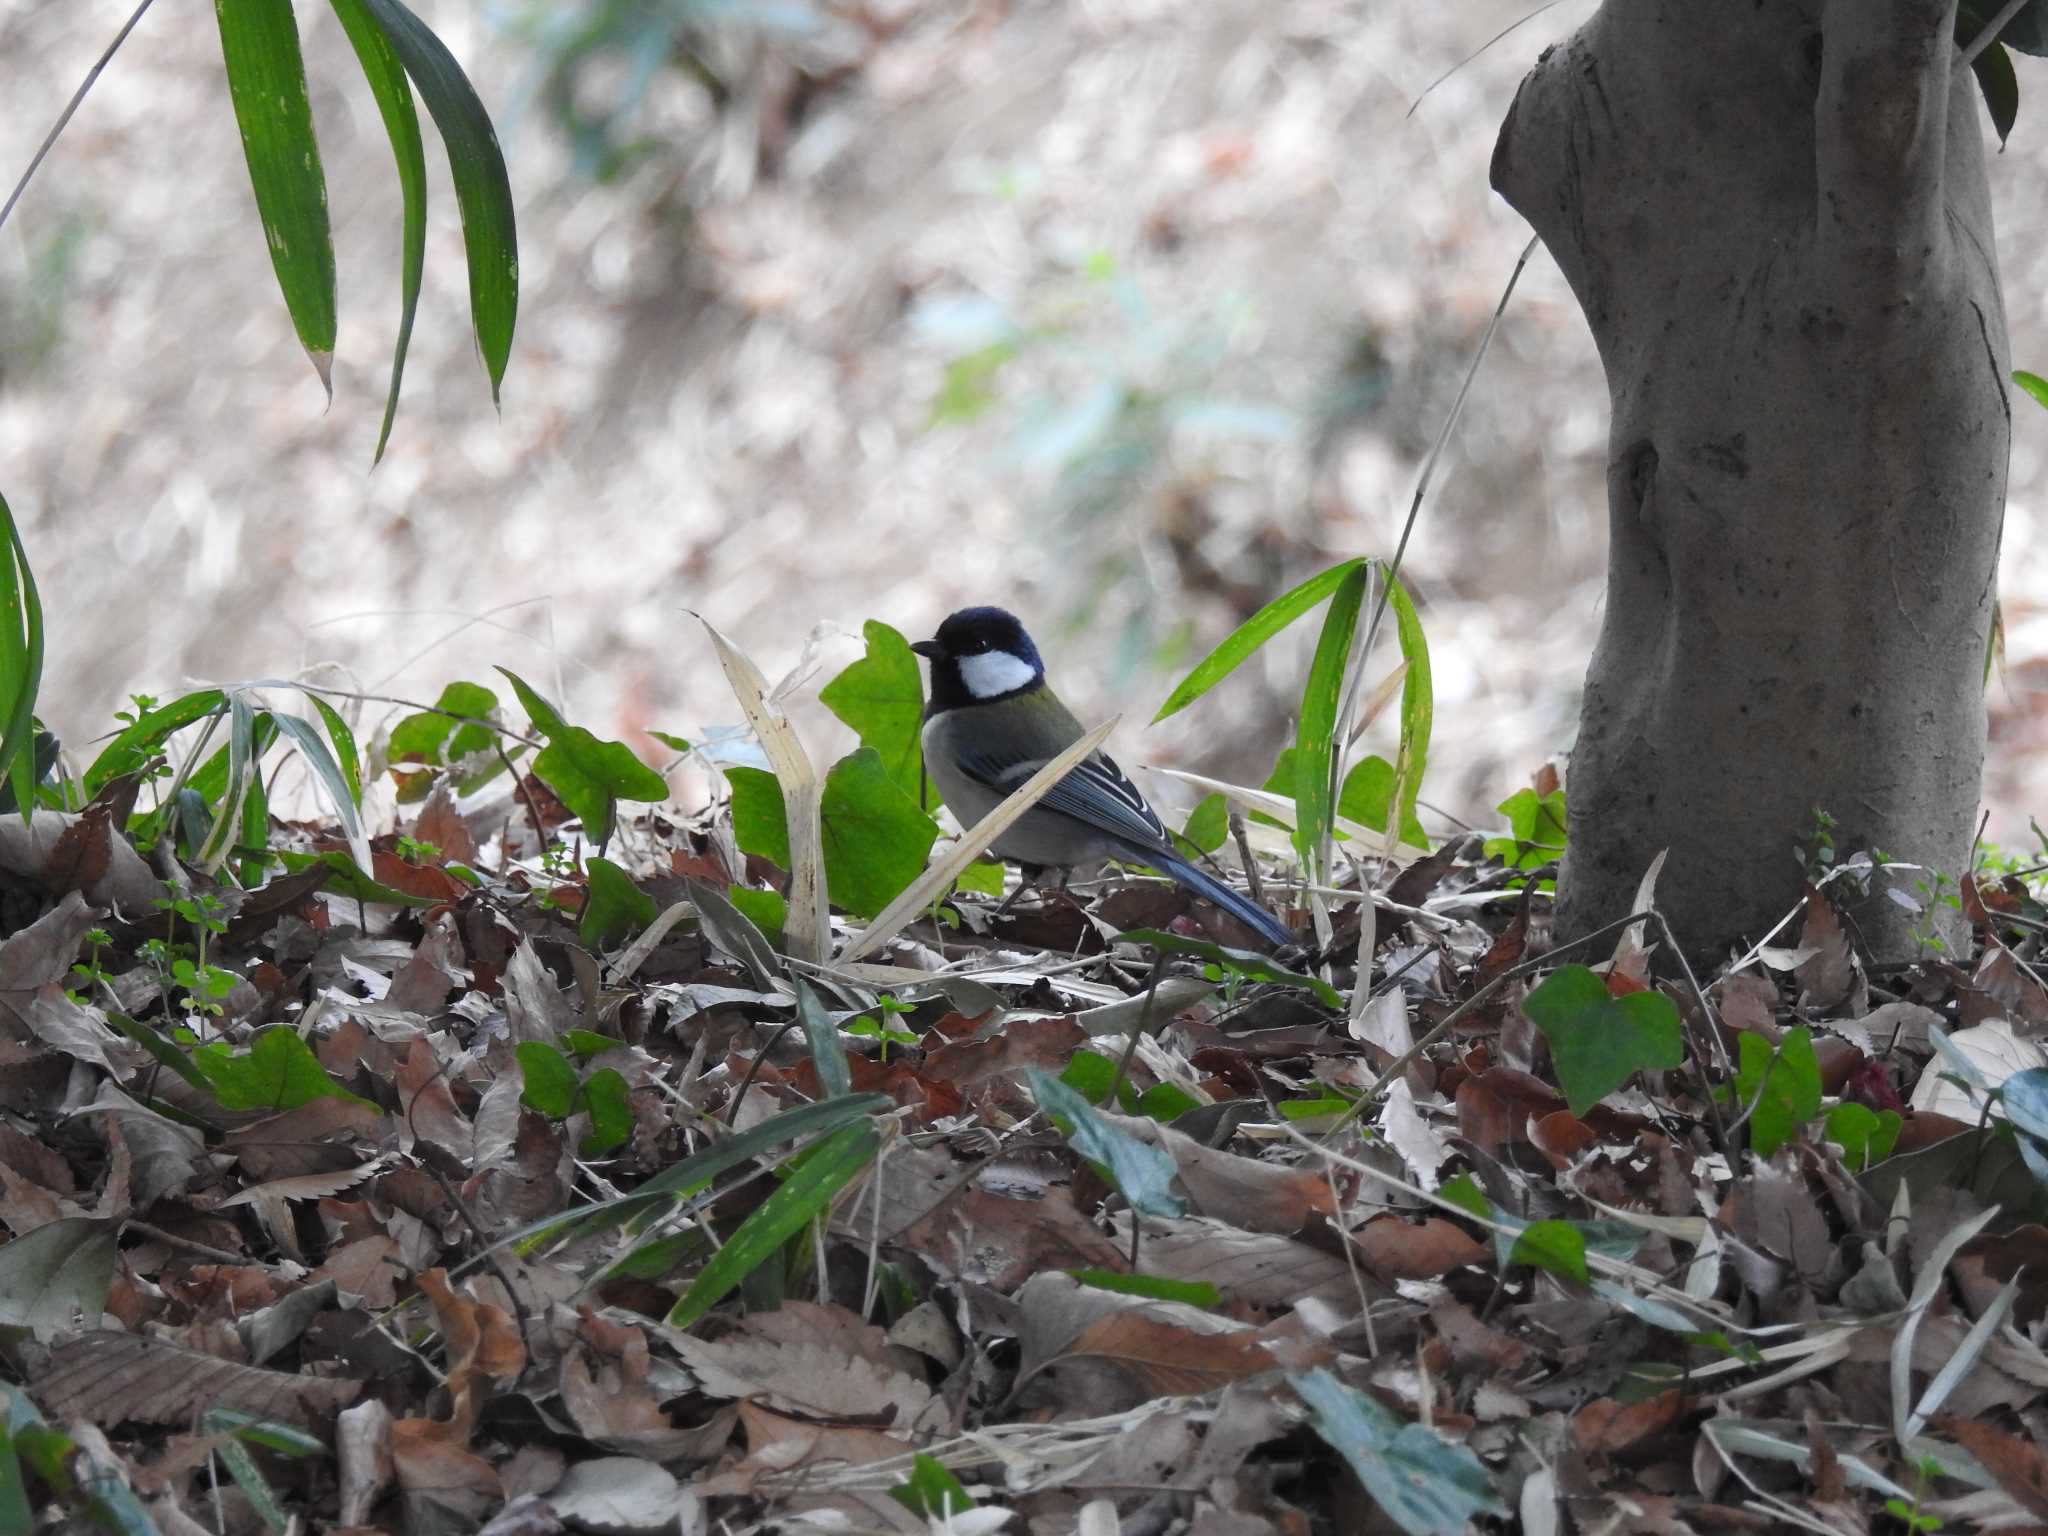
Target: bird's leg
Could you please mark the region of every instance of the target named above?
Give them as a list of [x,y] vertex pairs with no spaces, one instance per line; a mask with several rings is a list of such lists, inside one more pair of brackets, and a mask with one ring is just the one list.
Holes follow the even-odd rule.
[[1056,878],[1049,884],[1046,877],[1053,867],[1019,863],[1020,882],[1017,888],[1007,895],[994,914],[997,918],[1006,915],[1027,890],[1055,906],[1064,903],[1080,910],[1080,903],[1067,891],[1073,869],[1064,866],[1057,869]]
[[1037,890],[1045,867],[1025,864],[1019,864],[1020,880],[1018,886],[1006,895],[995,910],[993,917],[999,919],[1008,915],[1015,904],[1027,890]]

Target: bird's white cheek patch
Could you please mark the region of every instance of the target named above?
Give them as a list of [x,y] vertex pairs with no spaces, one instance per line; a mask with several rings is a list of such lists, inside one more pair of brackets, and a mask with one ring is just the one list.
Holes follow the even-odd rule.
[[960,658],[959,665],[962,678],[969,692],[978,699],[991,699],[1031,684],[1037,674],[1030,664],[1014,654],[1004,651],[993,651]]

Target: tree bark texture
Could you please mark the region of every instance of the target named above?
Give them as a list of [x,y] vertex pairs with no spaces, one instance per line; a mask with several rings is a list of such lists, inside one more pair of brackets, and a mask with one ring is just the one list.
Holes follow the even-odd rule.
[[[1569,840],[1559,886],[1559,929],[1569,935],[1623,914],[1653,856],[1669,848],[1658,900],[1686,949],[1704,952],[1760,934],[1797,902],[1802,878],[1794,853],[1826,810],[1839,852],[1870,848],[1958,876],[1972,849],[1985,731],[1983,684],[2010,440],[2007,346],[1974,81],[1954,68],[1954,0],[1609,0],[1568,42],[1545,52],[1522,85],[1498,138],[1491,180],[1545,241],[1587,316],[1610,385],[1610,562],[1605,609],[1568,774]],[[1915,915],[1876,894],[1853,909],[1864,938],[1884,958],[1913,953]]]

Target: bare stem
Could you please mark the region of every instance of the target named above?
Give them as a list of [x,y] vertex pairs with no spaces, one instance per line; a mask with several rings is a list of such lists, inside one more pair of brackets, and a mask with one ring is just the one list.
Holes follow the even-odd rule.
[[30,181],[95,82],[146,12],[153,0],[141,0],[133,13],[86,75],[45,137],[26,169],[0,209],[0,229],[4,226]]

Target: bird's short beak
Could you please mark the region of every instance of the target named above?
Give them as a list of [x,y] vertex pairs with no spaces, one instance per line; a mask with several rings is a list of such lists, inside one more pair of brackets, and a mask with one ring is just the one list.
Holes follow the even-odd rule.
[[934,639],[915,642],[910,643],[909,648],[912,652],[931,660],[940,659],[944,653],[938,641]]

